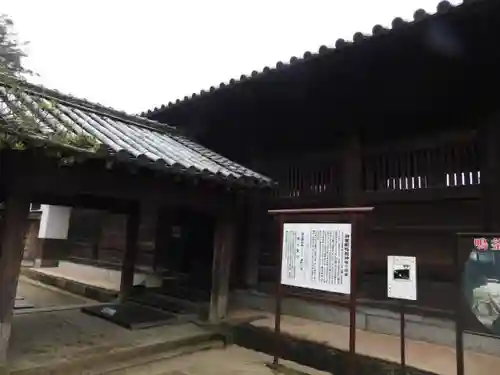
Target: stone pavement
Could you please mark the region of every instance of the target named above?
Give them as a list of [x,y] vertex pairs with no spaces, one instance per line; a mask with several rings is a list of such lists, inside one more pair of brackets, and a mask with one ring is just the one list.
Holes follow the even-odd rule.
[[[203,351],[181,356],[163,361],[158,361],[139,368],[131,368],[110,373],[110,375],[279,375],[267,366],[273,361],[270,356],[236,346],[230,346],[225,349],[214,349]],[[287,370],[284,375],[327,375],[327,373],[308,368],[286,361],[281,361]]]
[[[342,326],[284,315],[281,321],[281,331],[296,337],[319,343],[343,350],[348,350],[349,336],[349,327]],[[443,375],[456,375],[455,350],[450,347],[411,340],[407,340],[406,344],[407,362],[409,366]],[[357,353],[367,356],[383,359],[396,363],[400,363],[400,341],[399,337],[358,330],[356,336]],[[465,351],[465,375],[497,375],[500,370],[500,357],[467,351]],[[268,317],[253,321],[252,325],[270,330],[274,329],[274,318],[270,313]]]
[[[86,265],[79,264],[68,261],[60,261],[58,267],[40,268],[31,268],[32,271],[42,274],[75,281],[85,285],[89,285],[113,292],[118,292],[120,287],[121,275],[121,271]],[[158,282],[153,275],[142,272],[135,272],[134,277],[134,284],[139,284],[145,282],[156,283]]]
[[21,297],[35,308],[47,308],[66,305],[79,305],[96,303],[96,301],[77,296],[67,292],[41,283],[23,276],[20,276],[17,291],[17,296]]
[[[121,271],[79,264],[67,261],[61,261],[58,267],[44,268],[22,267],[21,274],[31,279],[39,281],[45,284],[54,286],[72,293],[102,302],[108,302],[117,298],[120,286]],[[162,279],[152,273],[142,272],[136,272],[134,276],[134,285],[143,285],[151,287],[158,286]]]
[[[288,316],[284,316],[282,322],[282,330],[292,335],[316,342],[326,343],[330,346],[343,350],[347,350],[348,340],[348,327],[344,326]],[[412,340],[407,340],[407,362],[410,366],[444,375],[455,375],[456,369],[454,348]],[[399,350],[399,337],[365,331],[357,330],[357,352],[363,355],[384,359],[398,364],[400,359]],[[495,356],[466,351],[465,358],[466,374],[477,375],[489,375],[497,374],[500,367],[500,358]],[[78,277],[79,282],[91,284],[104,283],[103,279],[99,281],[84,274],[76,276],[68,274],[71,266],[66,267],[41,270],[43,272],[70,278]],[[250,312],[250,315],[263,314],[268,318],[255,320],[254,325],[271,329],[274,325],[274,319],[272,314],[257,312],[255,310]]]
[[44,374],[51,373],[48,369],[57,367],[61,364],[70,366],[73,372],[67,371],[58,373],[66,374],[75,373],[74,368],[79,366],[92,365],[94,361],[106,361],[105,355],[113,354],[115,357],[124,354],[122,360],[130,358],[138,352],[142,355],[149,354],[151,348],[161,351],[166,351],[169,344],[181,346],[181,342],[200,339],[207,340],[212,334],[193,324],[181,324],[134,331],[125,329],[101,319],[84,314],[77,310],[35,313],[14,316],[8,358],[9,364],[14,373],[25,370],[41,369],[36,373]]

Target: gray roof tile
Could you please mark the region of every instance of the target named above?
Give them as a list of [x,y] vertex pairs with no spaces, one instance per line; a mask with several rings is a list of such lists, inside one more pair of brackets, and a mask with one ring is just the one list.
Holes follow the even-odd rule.
[[423,9],[416,10],[413,15],[413,20],[406,21],[399,17],[394,18],[389,29],[378,24],[372,27],[372,35],[366,35],[360,32],[353,33],[352,41],[347,41],[343,39],[337,39],[333,45],[329,47],[322,45],[317,52],[306,51],[302,57],[292,56],[288,62],[279,61],[273,66],[266,66],[260,71],[253,70],[249,75],[242,74],[239,78],[233,78],[226,82],[222,82],[217,86],[213,86],[208,90],[202,90],[198,93],[194,93],[189,97],[186,96],[182,99],[178,99],[165,105],[146,111],[141,114],[146,117],[151,117],[166,110],[180,107],[195,100],[212,96],[208,93],[212,93],[222,90],[230,90],[231,88],[251,80],[259,79],[279,71],[284,71],[294,66],[323,57],[328,56],[355,45],[361,45],[371,39],[375,39],[380,36],[402,29],[406,26],[419,23],[431,17],[437,17],[457,11],[469,12],[471,8],[469,3],[474,3],[480,6],[484,3],[489,1],[493,2],[498,0],[462,0],[458,5],[454,5],[446,0],[442,0],[437,4],[435,13],[429,14]]
[[215,178],[237,183],[268,185],[272,183],[270,179],[230,160],[190,140],[174,127],[162,124],[137,116],[130,115],[93,103],[27,83],[5,81],[0,78],[0,119],[4,119],[4,126],[9,126],[9,119],[17,117],[22,119],[28,117],[36,124],[34,133],[38,139],[50,138],[51,133],[60,132],[70,135],[82,134],[89,136],[110,154],[156,168],[169,169],[177,173],[195,174],[201,177]]

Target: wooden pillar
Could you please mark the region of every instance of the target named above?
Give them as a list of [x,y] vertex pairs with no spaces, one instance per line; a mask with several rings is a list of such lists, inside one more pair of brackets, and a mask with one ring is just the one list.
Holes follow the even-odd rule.
[[497,213],[500,208],[500,176],[500,149],[498,145],[500,144],[500,116],[496,116],[487,124],[483,127],[479,133],[479,141],[481,156],[481,175],[480,177],[483,207],[483,229],[486,231],[495,231],[500,230],[500,217]]
[[244,279],[246,287],[253,288],[258,284],[258,279],[259,259],[262,243],[262,227],[265,225],[267,217],[267,212],[261,196],[255,196],[249,201],[248,214],[247,231],[245,251],[245,277]]
[[120,299],[123,301],[130,293],[133,287],[133,283],[135,270],[135,266],[138,250],[138,240],[140,220],[140,210],[138,205],[133,205],[128,214],[126,228],[126,240],[125,251],[122,264],[122,268],[120,288]]
[[138,257],[137,261],[140,266],[145,267],[152,272],[154,269],[156,235],[158,216],[158,204],[150,202],[144,202],[141,208],[140,217],[140,221],[138,239]]
[[4,218],[2,234],[0,265],[0,375],[8,374],[6,361],[14,306],[18,281],[24,249],[25,238],[27,229],[30,202],[29,195],[18,191],[8,193],[5,202]]
[[223,216],[218,218],[215,229],[214,244],[214,251],[212,271],[212,283],[210,303],[209,314],[209,323],[216,324],[226,317],[228,305],[229,285],[230,274],[235,235],[235,231],[234,222],[230,216]]
[[342,197],[344,206],[349,207],[353,207],[362,205],[361,198],[362,200],[362,162],[360,140],[358,134],[354,133],[355,134],[349,134],[345,137],[342,158]]

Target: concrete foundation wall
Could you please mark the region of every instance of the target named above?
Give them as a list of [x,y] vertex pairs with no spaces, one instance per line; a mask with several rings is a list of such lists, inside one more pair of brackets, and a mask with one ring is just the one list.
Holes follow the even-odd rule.
[[[419,316],[408,314],[406,318],[406,332],[407,338],[426,342],[455,347],[455,324],[452,320]],[[341,325],[349,326],[349,310],[345,307],[317,302],[306,301],[299,298],[283,298],[282,310],[284,314]],[[357,311],[357,329],[392,335],[399,335],[400,331],[399,314],[386,310],[360,306]],[[273,312],[275,308],[275,297],[267,294],[251,291],[236,291],[232,293],[230,303],[232,307],[248,308]],[[470,350],[500,356],[500,339],[499,339],[465,333],[464,338],[464,348]]]

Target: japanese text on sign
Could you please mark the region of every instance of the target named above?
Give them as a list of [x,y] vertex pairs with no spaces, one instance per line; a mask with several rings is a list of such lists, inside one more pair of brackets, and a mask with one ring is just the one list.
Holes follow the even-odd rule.
[[351,224],[339,223],[284,223],[283,236],[281,283],[287,285],[346,294],[350,294],[351,250]]
[[498,237],[480,237],[478,238],[474,238],[473,241],[474,246],[475,250],[480,251],[500,251],[500,238]]
[[417,265],[416,258],[409,256],[387,256],[387,297],[392,298],[406,300],[417,300],[417,273],[416,269]]

